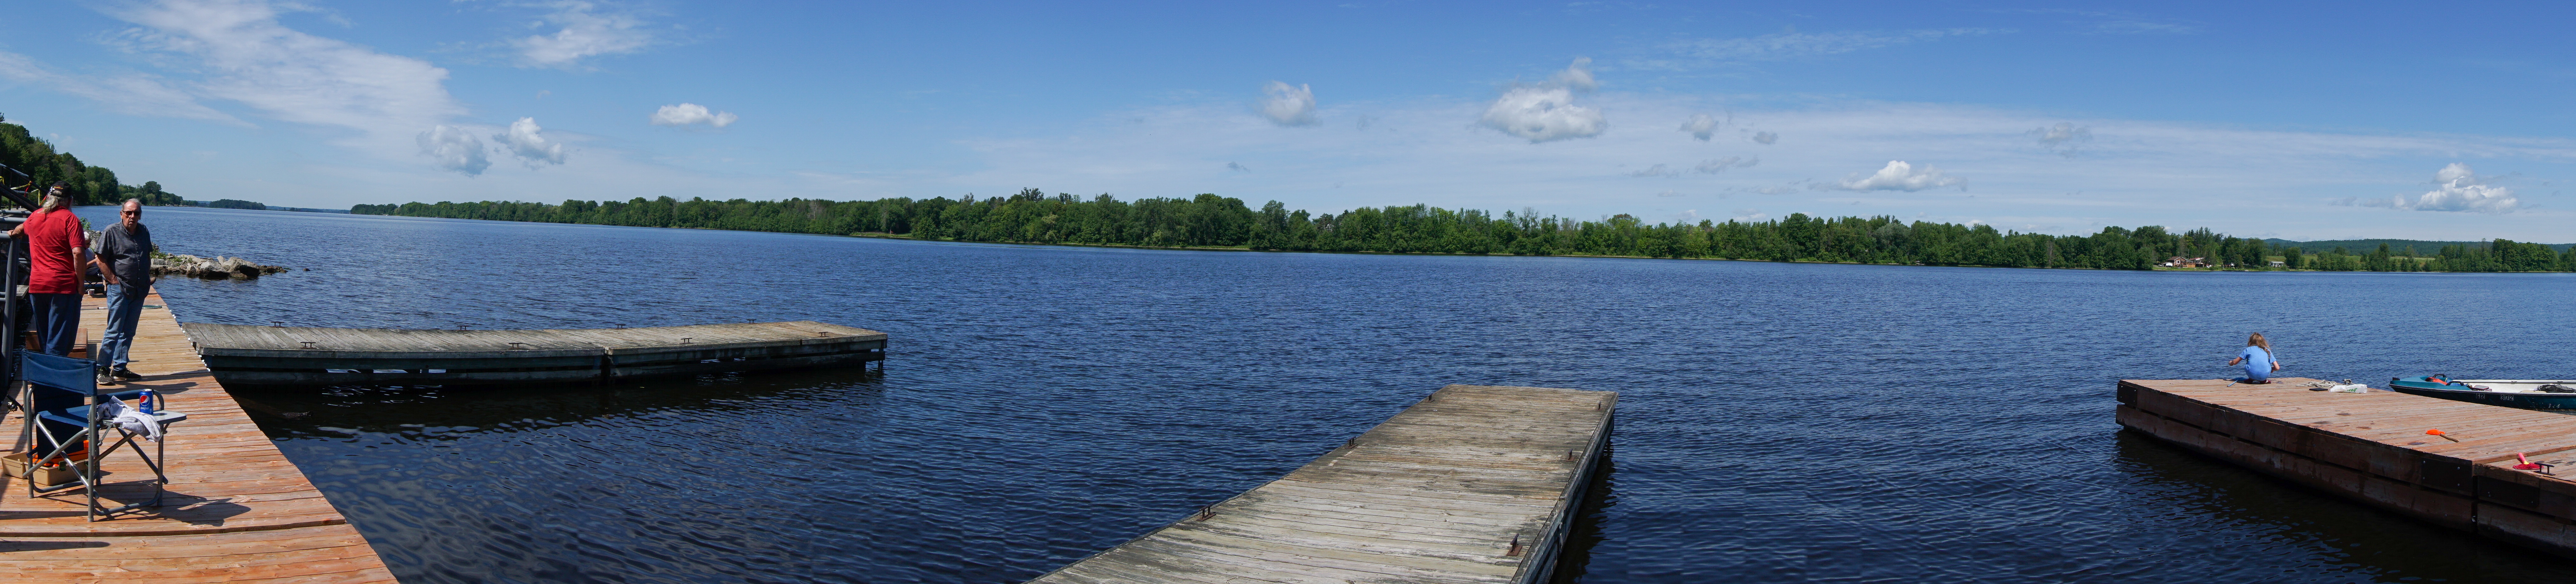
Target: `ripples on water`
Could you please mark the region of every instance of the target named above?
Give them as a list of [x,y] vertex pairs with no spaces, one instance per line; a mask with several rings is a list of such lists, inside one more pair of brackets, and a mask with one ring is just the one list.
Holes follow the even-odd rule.
[[[2113,379],[2220,377],[2247,331],[2266,332],[2295,376],[2366,380],[2436,371],[2470,377],[2569,376],[2571,278],[2561,274],[2142,273],[1600,259],[1178,252],[925,243],[795,235],[155,208],[146,211],[164,250],[315,268],[251,282],[164,281],[162,289],[183,321],[354,327],[577,328],[810,319],[884,330],[894,338],[884,377],[832,370],[529,389],[238,390],[278,445],[325,490],[406,582],[1018,581],[1115,544],[1289,471],[1449,382],[1622,391],[1613,465],[1577,549],[1580,582],[1810,581],[2177,582],[2533,581],[2559,579],[2569,564],[2322,496],[2116,430]],[[80,210],[94,222],[114,220],[105,207]]]

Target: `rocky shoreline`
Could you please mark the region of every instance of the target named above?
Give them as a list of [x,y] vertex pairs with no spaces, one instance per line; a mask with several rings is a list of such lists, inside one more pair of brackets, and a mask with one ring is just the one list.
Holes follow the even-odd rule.
[[176,275],[204,279],[254,279],[262,275],[290,271],[284,267],[258,264],[237,258],[221,256],[206,258],[190,255],[172,255],[156,253],[152,259],[151,271],[154,276]]

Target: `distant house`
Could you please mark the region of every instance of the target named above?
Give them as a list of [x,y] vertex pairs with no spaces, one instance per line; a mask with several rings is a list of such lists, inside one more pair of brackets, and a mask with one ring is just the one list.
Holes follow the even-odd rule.
[[2174,256],[2160,265],[2168,267],[2188,267],[2192,268],[2205,267],[2211,266],[2204,258],[2197,258],[2178,256]]
[[2286,263],[2283,261],[2269,261],[2268,264],[2271,267],[2285,267]]

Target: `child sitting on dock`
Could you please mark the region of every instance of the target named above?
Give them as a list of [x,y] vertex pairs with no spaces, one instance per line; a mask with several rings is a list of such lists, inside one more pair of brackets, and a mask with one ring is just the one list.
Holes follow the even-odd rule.
[[2243,365],[2247,375],[2235,381],[2248,384],[2267,384],[2269,373],[2278,371],[2280,367],[2267,341],[2260,332],[2250,334],[2246,346],[2235,359],[2226,364],[2230,366]]

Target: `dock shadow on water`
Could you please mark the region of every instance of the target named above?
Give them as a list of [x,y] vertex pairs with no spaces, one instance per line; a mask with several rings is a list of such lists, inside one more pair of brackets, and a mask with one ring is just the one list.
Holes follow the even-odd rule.
[[1594,562],[1592,551],[1606,541],[1601,524],[1618,501],[1615,491],[1617,441],[1615,437],[1605,442],[1598,460],[1599,467],[1587,486],[1574,523],[1548,584],[1576,584],[1585,582],[1618,581],[1612,578],[1587,578],[1593,570],[1616,576],[1625,567],[1616,562]]
[[405,582],[810,581],[820,539],[808,508],[815,497],[831,497],[829,484],[863,481],[867,470],[849,468],[849,455],[828,446],[832,428],[865,427],[854,419],[871,416],[884,393],[879,375],[853,368],[717,375],[560,387],[249,387],[237,389],[262,427],[356,524],[375,526],[367,537]]
[[[2205,554],[2216,556],[2240,555],[2248,542],[2291,543],[2311,551],[2256,570],[2213,576],[2210,581],[2407,581],[2481,583],[2569,582],[2568,561],[2542,552],[2503,544],[2332,496],[2192,452],[2141,433],[2118,431],[2116,468],[2132,478],[2133,495],[2169,502],[2171,512],[2140,529],[2158,527],[2207,546]],[[2136,559],[2148,565],[2198,561],[2203,559],[2143,556]]]

